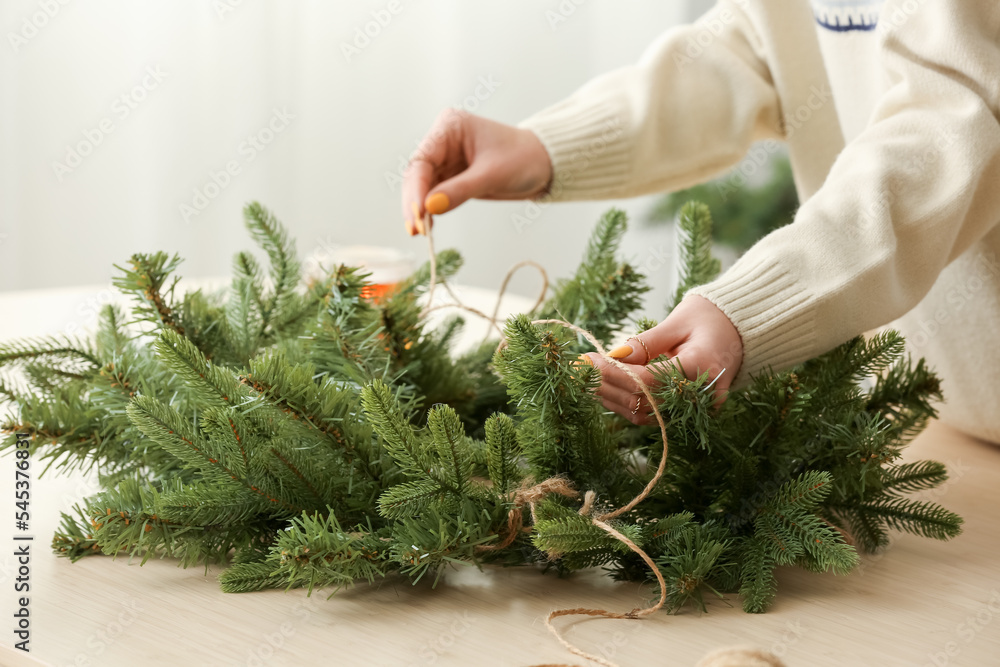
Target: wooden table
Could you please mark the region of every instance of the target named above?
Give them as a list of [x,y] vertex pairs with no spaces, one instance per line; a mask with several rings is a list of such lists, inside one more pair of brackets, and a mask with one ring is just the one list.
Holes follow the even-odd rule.
[[[52,555],[48,546],[62,510],[97,488],[93,481],[78,475],[33,481],[31,591],[32,653],[12,650],[13,582],[16,572],[8,514],[0,527],[0,611],[3,615],[0,665],[200,666],[427,665],[520,665],[574,662],[542,626],[545,613],[554,608],[584,606],[626,611],[654,596],[650,587],[612,582],[594,571],[564,579],[532,569],[464,568],[449,572],[436,587],[397,580],[341,591],[331,598],[299,589],[235,595],[220,592],[216,579],[220,568],[180,570],[173,561],[154,560],[141,567],[125,558],[91,557],[75,563]],[[559,619],[570,640],[623,666],[692,665],[713,648],[749,643],[777,654],[789,667],[819,665],[1000,665],[1000,447],[974,440],[935,423],[908,449],[907,458],[935,458],[948,464],[953,479],[928,495],[965,517],[965,532],[949,544],[902,534],[882,556],[864,557],[861,567],[850,576],[817,575],[793,569],[781,571],[778,597],[771,611],[760,616],[742,613],[738,600],[711,602],[707,615],[688,610],[676,615],[661,613],[641,621]],[[0,340],[61,330],[84,317],[76,307],[98,297],[96,288],[0,294]],[[0,498],[14,497],[11,458],[0,459]],[[488,291],[466,290],[470,303],[489,306]],[[522,308],[525,301],[511,300],[510,307]]]

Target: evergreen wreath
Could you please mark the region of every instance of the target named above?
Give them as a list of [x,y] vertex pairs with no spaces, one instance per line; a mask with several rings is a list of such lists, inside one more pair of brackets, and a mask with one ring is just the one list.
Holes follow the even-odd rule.
[[[32,453],[59,469],[96,469],[103,490],[79,502],[52,539],[54,552],[74,560],[96,554],[175,558],[183,566],[224,562],[220,586],[228,593],[279,587],[335,588],[386,577],[437,578],[451,564],[541,565],[562,573],[602,565],[616,579],[651,580],[650,570],[638,555],[579,512],[581,502],[616,508],[644,489],[661,451],[660,431],[607,413],[595,395],[601,373],[577,358],[594,347],[566,327],[535,325],[527,314],[509,318],[500,350],[494,338],[457,357],[450,348],[463,322],[454,316],[432,331],[420,307],[432,274],[427,264],[385,296],[374,298],[360,269],[339,265],[304,283],[292,240],[272,214],[255,202],[244,209],[247,228],[269,260],[265,270],[250,252],[236,254],[229,293],[176,292],[178,256],[136,253],[119,272],[114,285],[134,300],[130,311],[106,305],[93,338],[47,337],[0,345],[0,394],[11,404],[2,448],[13,449],[19,434],[30,434]],[[858,553],[886,548],[890,529],[946,540],[960,533],[961,518],[936,504],[907,496],[945,482],[946,468],[936,461],[898,462],[903,449],[934,415],[940,382],[924,363],[904,358],[903,339],[892,331],[855,339],[786,372],[761,374],[716,407],[707,374],[692,381],[667,362],[654,371],[671,450],[665,473],[648,498],[610,523],[652,558],[668,585],[668,607],[704,606],[704,595],[738,592],[747,612],[764,612],[776,593],[775,567],[786,565],[845,574],[858,563]],[[559,282],[535,318],[560,318],[585,329],[606,345],[625,329],[646,288],[636,268],[616,256],[627,223],[623,212],[611,209],[596,226],[576,275]],[[674,303],[691,287],[713,279],[720,267],[711,255],[711,218],[705,205],[689,204],[680,211],[682,273]],[[437,254],[437,275],[450,278],[462,264],[457,251]]]

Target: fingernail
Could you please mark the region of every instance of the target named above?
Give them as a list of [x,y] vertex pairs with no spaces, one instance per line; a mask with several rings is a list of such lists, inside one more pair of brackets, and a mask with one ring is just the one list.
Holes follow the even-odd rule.
[[578,361],[589,366],[594,366],[593,362],[591,358],[585,354],[583,354],[578,357]]
[[422,218],[419,211],[419,206],[417,202],[412,202],[411,206],[413,213],[413,223],[415,228],[419,233],[423,234],[424,232],[422,221]]
[[405,219],[405,223],[408,234],[412,236],[416,234],[413,223],[411,219]]
[[630,345],[622,345],[608,352],[608,356],[614,359],[622,359],[630,355],[634,351]]
[[425,201],[425,207],[427,211],[433,215],[437,215],[442,214],[448,210],[450,201],[447,195],[442,192],[438,192],[428,197]]

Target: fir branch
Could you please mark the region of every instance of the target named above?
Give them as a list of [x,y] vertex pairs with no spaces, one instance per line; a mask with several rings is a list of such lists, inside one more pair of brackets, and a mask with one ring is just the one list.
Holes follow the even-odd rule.
[[406,473],[418,479],[430,476],[433,463],[422,448],[418,447],[415,435],[404,415],[398,402],[393,396],[389,386],[380,380],[376,380],[362,390],[362,404],[366,414],[375,431],[383,440],[387,451]]
[[236,254],[233,261],[233,282],[243,285],[255,304],[258,313],[263,313],[266,308],[264,297],[264,285],[263,276],[259,265],[253,255],[242,250]]
[[443,491],[440,485],[436,481],[424,479],[401,483],[390,488],[379,497],[378,505],[379,513],[384,517],[391,519],[396,519],[406,516],[416,516],[432,502],[437,499],[441,499]]
[[69,361],[84,361],[94,368],[99,367],[101,364],[93,350],[80,341],[68,336],[51,336],[16,340],[0,346],[0,367],[6,364],[36,360],[49,360],[53,362],[61,359]]
[[734,570],[734,564],[726,555],[731,549],[733,540],[728,538],[728,531],[720,526],[711,522],[707,524],[689,523],[675,532],[664,544],[662,553],[655,560],[668,585],[667,609],[676,610],[688,603],[692,603],[701,610],[705,611],[703,596],[706,589],[722,597],[710,584],[713,579],[732,579],[729,570]]
[[[622,210],[611,209],[601,218],[588,241],[583,260],[573,278],[557,282],[552,298],[541,308],[540,319],[562,318],[591,332],[599,340],[607,346],[613,334],[622,329],[628,316],[642,305],[642,294],[649,289],[643,282],[643,276],[630,265],[619,261],[615,256],[627,227],[627,217]],[[590,348],[589,343],[580,342],[581,351]]]
[[164,364],[182,378],[185,384],[205,400],[220,405],[235,405],[240,394],[240,385],[231,372],[220,368],[208,361],[205,355],[187,338],[174,330],[163,330],[158,338],[153,344],[153,348]]
[[274,574],[276,567],[272,562],[254,562],[250,563],[237,563],[226,569],[219,576],[221,590],[226,593],[238,593],[253,592],[270,589],[285,587],[287,577],[282,575]]
[[743,610],[749,613],[762,613],[767,610],[774,598],[777,588],[777,583],[774,573],[776,562],[769,556],[770,551],[766,545],[758,539],[751,539],[744,542],[742,546],[742,565],[740,575],[741,585],[739,593],[743,600]]
[[428,427],[440,461],[444,477],[457,494],[463,494],[473,471],[472,455],[460,420],[457,414],[449,405],[435,405],[428,414]]
[[[602,549],[615,551],[628,552],[630,548],[594,524],[590,517],[573,514],[568,516],[552,519],[540,519],[534,526],[535,534],[531,541],[537,548],[549,554],[552,559],[567,552],[575,552]],[[635,528],[620,524],[613,526],[631,538],[642,539]]]
[[369,526],[359,526],[358,530],[350,531],[344,529],[333,514],[304,513],[291,521],[287,530],[282,531],[269,553],[266,561],[273,567],[273,576],[283,578],[287,587],[304,586],[311,590],[331,585],[337,588],[353,584],[356,580],[365,580],[370,583],[383,576],[389,568],[387,563],[389,547]]
[[212,475],[218,484],[226,484],[230,479],[236,481],[251,492],[287,510],[297,513],[304,510],[282,498],[275,497],[246,478],[240,476],[208,451],[209,444],[191,430],[186,419],[174,410],[151,397],[137,397],[128,405],[128,418],[148,437],[186,463]]
[[162,251],[152,254],[135,253],[129,260],[130,269],[115,265],[121,274],[112,278],[113,285],[126,294],[131,294],[137,305],[133,310],[135,321],[149,321],[160,327],[173,330],[182,336],[186,332],[176,316],[172,296],[179,278],[175,277],[168,287],[166,282],[182,261],[178,255],[171,257]]
[[518,472],[517,459],[520,449],[517,440],[517,434],[515,424],[509,416],[502,414],[494,414],[489,417],[485,424],[486,451],[489,475],[496,493],[500,495],[506,494],[511,491],[521,478]]
[[125,334],[126,323],[121,309],[115,304],[105,304],[99,313],[97,333],[95,337],[95,345],[98,356],[105,362],[113,361],[114,358],[123,355],[130,346],[129,338]]
[[829,494],[831,489],[832,477],[827,471],[812,470],[803,473],[796,478],[785,483],[781,486],[770,504],[771,508],[777,511],[788,506],[806,510],[816,508]]
[[894,494],[906,494],[938,487],[948,479],[947,471],[944,465],[936,461],[924,460],[884,468],[883,489]]
[[852,506],[834,505],[830,509],[866,516],[889,527],[925,537],[941,540],[951,539],[961,534],[963,519],[957,515],[934,503],[895,496],[886,496]]
[[268,255],[270,261],[273,292],[262,310],[262,319],[265,326],[273,329],[280,328],[293,309],[296,301],[295,289],[300,279],[301,269],[294,246],[285,229],[271,213],[257,202],[252,202],[244,208],[244,217],[247,228],[254,239]]
[[[90,533],[84,529],[76,518],[64,512],[60,512],[61,518],[60,526],[55,533],[51,544],[53,552],[57,555],[69,558],[72,563],[84,557],[101,554],[100,546]],[[80,515],[83,511],[75,504],[73,509]]]
[[703,204],[690,202],[681,208],[677,225],[680,250],[679,256],[680,280],[668,310],[671,310],[679,304],[690,288],[710,282],[717,276],[721,267],[720,261],[712,256],[712,220],[709,208]]

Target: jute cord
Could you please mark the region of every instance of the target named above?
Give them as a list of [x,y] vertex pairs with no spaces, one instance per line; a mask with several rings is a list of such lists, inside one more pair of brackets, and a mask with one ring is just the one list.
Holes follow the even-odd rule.
[[[667,600],[667,586],[662,574],[650,556],[629,538],[610,525],[610,521],[633,509],[651,493],[662,477],[668,457],[668,442],[665,421],[650,389],[640,376],[625,364],[609,355],[603,346],[589,331],[562,319],[536,319],[531,322],[536,325],[553,324],[570,329],[587,340],[604,360],[630,377],[649,404],[659,428],[662,441],[662,451],[657,469],[643,490],[624,506],[601,514],[592,514],[596,493],[587,490],[579,513],[590,518],[593,524],[624,544],[644,561],[656,577],[660,590],[660,596],[656,603],[647,607],[638,607],[624,613],[615,612],[599,608],[584,607],[553,610],[545,619],[545,626],[568,651],[589,661],[608,667],[618,667],[615,663],[577,648],[563,637],[552,621],[558,617],[579,615],[617,619],[639,619],[659,611]],[[546,272],[536,262],[521,262],[513,266],[504,278],[492,316],[462,303],[445,280],[438,280],[435,251],[429,215],[423,221],[430,257],[430,282],[427,295],[429,305],[423,310],[424,315],[443,308],[455,308],[467,311],[487,320],[501,335],[500,349],[506,345],[504,333],[497,320],[501,300],[513,274],[525,266],[534,266],[543,276],[544,288],[531,312],[535,311],[544,301],[549,282]],[[551,492],[571,498],[578,498],[579,494],[565,478],[557,476],[536,483],[530,478],[523,481],[520,487],[508,495],[512,504],[501,540],[495,544],[480,546],[480,551],[498,550],[508,547],[524,530],[524,507],[528,508],[534,524],[536,504]],[[436,286],[439,282],[455,302],[432,306]]]

